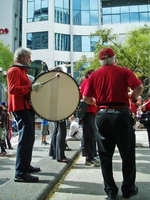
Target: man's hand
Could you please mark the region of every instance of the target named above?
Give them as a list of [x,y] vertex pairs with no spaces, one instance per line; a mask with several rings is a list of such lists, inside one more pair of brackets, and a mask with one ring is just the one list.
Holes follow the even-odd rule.
[[32,91],[38,92],[42,87],[43,86],[42,83],[38,82],[33,84],[32,85],[31,87]]

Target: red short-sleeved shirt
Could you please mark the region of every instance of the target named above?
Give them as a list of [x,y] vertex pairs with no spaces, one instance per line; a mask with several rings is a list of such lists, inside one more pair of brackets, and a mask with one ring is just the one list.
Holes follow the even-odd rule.
[[128,88],[129,86],[132,90],[139,85],[143,84],[142,83],[135,75],[131,70],[118,66],[112,65],[108,65],[110,66],[104,66],[101,68],[93,72],[88,79],[86,86],[83,93],[83,96],[94,97],[95,97],[97,104],[103,104],[110,102],[118,102],[123,103],[129,105],[128,92]]
[[[147,101],[150,101],[148,99],[143,102],[148,104],[145,105],[145,111],[150,111],[150,102]],[[148,102],[148,103],[147,102]]]
[[[94,105],[89,105],[86,112],[91,112],[95,114],[97,113],[98,109],[99,108]],[[80,92],[82,98],[83,93],[87,83],[88,79],[87,77],[82,83],[80,87]]]

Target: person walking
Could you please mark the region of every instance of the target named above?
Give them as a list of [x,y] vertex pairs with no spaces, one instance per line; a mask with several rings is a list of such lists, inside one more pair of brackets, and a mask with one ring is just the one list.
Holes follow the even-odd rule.
[[7,73],[8,96],[8,112],[12,112],[15,119],[18,125],[19,137],[16,155],[15,175],[14,182],[39,182],[39,177],[29,174],[35,172],[39,172],[41,169],[38,167],[33,167],[31,164],[32,156],[32,152],[35,139],[35,113],[30,104],[29,99],[30,94],[31,90],[37,92],[43,86],[39,83],[32,84],[27,75],[28,70],[30,69],[31,59],[31,49],[21,47],[15,50],[14,57],[14,65],[10,66]]
[[126,198],[132,197],[132,196],[137,194],[138,188],[135,184],[136,173],[135,156],[135,137],[133,128],[131,112],[129,108],[128,88],[132,88],[132,93],[130,98],[132,102],[136,102],[138,97],[143,91],[143,87],[142,83],[135,75],[132,71],[125,67],[117,66],[116,61],[116,54],[112,48],[105,48],[99,51],[99,57],[102,67],[91,74],[86,85],[85,89],[83,93],[83,100],[87,103],[93,105],[97,105],[99,109],[96,116],[96,122],[98,134],[97,137],[98,149],[101,163],[102,173],[104,181],[104,189],[110,200],[116,199],[118,192],[118,188],[115,182],[113,175],[112,157],[115,151],[117,145],[122,161],[122,168],[123,180],[121,188],[123,197]]
[[49,128],[49,121],[45,119],[42,119],[41,126],[41,130],[42,140],[41,145],[48,145],[49,144],[46,140],[46,135],[48,134]]

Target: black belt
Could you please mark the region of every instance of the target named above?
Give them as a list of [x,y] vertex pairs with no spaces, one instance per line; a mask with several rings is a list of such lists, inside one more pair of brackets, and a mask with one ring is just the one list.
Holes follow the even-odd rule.
[[130,110],[126,108],[114,108],[116,109],[112,108],[113,109],[109,108],[103,108],[105,109],[101,108],[100,108],[98,112],[103,112],[107,113],[105,112],[109,113],[120,112],[130,112]]

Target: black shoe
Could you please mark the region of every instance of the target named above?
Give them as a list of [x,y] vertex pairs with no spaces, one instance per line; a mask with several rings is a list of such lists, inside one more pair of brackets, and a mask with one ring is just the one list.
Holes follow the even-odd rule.
[[36,167],[30,166],[29,171],[27,171],[31,173],[34,172],[38,172],[42,170],[38,167]]
[[125,198],[129,198],[137,194],[138,192],[138,188],[139,187],[135,186],[135,189],[131,192],[127,194],[123,194],[124,199]]
[[17,182],[21,182],[34,183],[39,181],[39,178],[35,176],[29,175],[31,174],[27,174],[24,176],[19,176],[21,177],[17,176],[15,177],[14,181]]
[[12,150],[14,148],[11,146],[8,148]]

